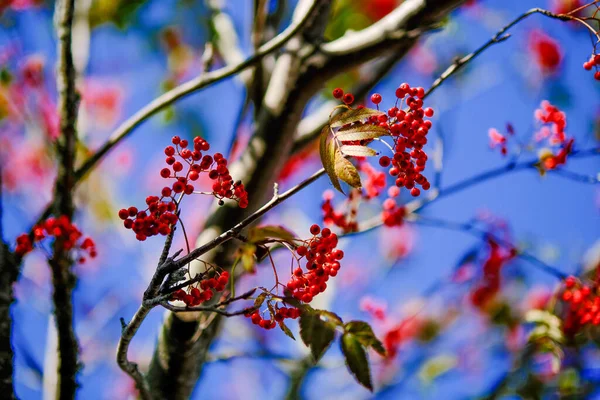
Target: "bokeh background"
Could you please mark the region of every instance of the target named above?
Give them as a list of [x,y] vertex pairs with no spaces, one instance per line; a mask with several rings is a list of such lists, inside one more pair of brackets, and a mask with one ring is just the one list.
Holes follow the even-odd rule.
[[[462,232],[406,223],[402,228],[381,228],[340,242],[347,255],[336,281],[314,306],[333,310],[345,320],[362,319],[370,322],[381,337],[402,324],[408,325],[397,345],[398,355],[388,362],[371,354],[377,391],[374,395],[356,384],[345,368],[337,343],[333,345],[319,365],[308,371],[299,391],[304,398],[457,399],[470,398],[490,392],[510,370],[527,337],[527,326],[509,327],[472,306],[468,296],[479,274],[486,247],[482,240]],[[249,121],[240,117],[245,97],[243,84],[233,77],[179,102],[143,124],[101,163],[79,190],[76,223],[97,242],[98,258],[77,267],[79,279],[74,295],[76,325],[84,361],[79,399],[120,399],[135,395],[132,381],[117,368],[114,355],[120,332],[119,318],[133,316],[161,251],[161,238],[139,242],[120,225],[117,209],[142,202],[162,187],[158,173],[163,161],[162,150],[174,134],[190,139],[202,134],[216,151],[236,154],[250,133]],[[506,132],[506,123],[511,123],[520,142],[529,143],[538,127],[532,115],[544,98],[567,112],[567,132],[580,150],[599,146],[600,84],[581,66],[593,49],[588,32],[574,25],[534,15],[512,30],[512,38],[491,48],[435,92],[425,103],[436,110],[431,135],[444,139],[442,186],[450,185],[511,160],[489,146],[488,128]],[[210,14],[203,1],[185,0],[82,0],[75,30],[75,53],[83,96],[80,129],[83,151],[99,147],[119,123],[170,87],[197,75],[205,42],[211,38]],[[57,131],[55,74],[56,40],[52,24],[53,8],[49,1],[23,0],[6,4],[0,17],[0,152],[7,162],[3,172],[4,232],[10,241],[30,227],[51,197],[55,164],[49,144]],[[600,192],[596,186],[526,169],[490,180],[434,202],[422,215],[455,222],[475,221],[506,233],[516,243],[565,273],[578,273],[597,258],[600,251]],[[308,352],[300,341],[293,342],[279,330],[262,331],[242,317],[228,319],[192,398],[245,399],[283,398],[290,386],[289,372],[300,368]],[[427,35],[375,89],[391,105],[395,88],[403,82],[426,87],[456,58],[483,44],[502,26],[531,7],[559,8],[562,2],[539,0],[476,1],[470,2],[452,14],[443,28]],[[41,399],[44,373],[51,373],[52,355],[46,352],[52,337],[50,275],[42,250],[29,255],[16,288],[17,302],[13,307],[17,394],[24,399]],[[502,296],[517,314],[546,301],[559,280],[518,259],[504,267]],[[266,222],[279,223],[305,237],[311,224],[321,222],[322,193],[332,186],[324,177],[268,215]],[[382,17],[400,1],[339,0],[327,35],[337,37],[347,29],[359,29]],[[130,359],[148,366],[164,311],[155,308],[132,343]],[[223,9],[232,17],[244,54],[251,54],[252,1],[228,0]],[[321,167],[315,147],[287,169],[279,184],[286,189]],[[211,199],[199,197],[185,203],[183,217],[190,238],[197,236],[208,213]],[[587,348],[578,379],[596,384],[600,378],[598,349]],[[308,107],[312,111],[331,98],[331,87],[350,88],[360,76],[352,72],[333,81]],[[259,267],[256,275],[242,277],[239,286],[271,285],[274,277],[267,265]],[[598,158],[569,160],[567,169],[592,176],[600,171]],[[549,61],[536,50],[539,40],[551,41],[558,50],[558,58]],[[282,253],[276,257],[282,275],[289,267],[289,255]],[[281,28],[287,25],[295,3],[289,0]],[[368,218],[375,209],[367,204],[358,216]],[[519,160],[536,159],[537,151],[521,153]],[[549,374],[547,365],[540,363],[540,375]],[[183,237],[177,237],[176,248],[184,247]],[[237,149],[231,147],[236,134],[239,139]]]

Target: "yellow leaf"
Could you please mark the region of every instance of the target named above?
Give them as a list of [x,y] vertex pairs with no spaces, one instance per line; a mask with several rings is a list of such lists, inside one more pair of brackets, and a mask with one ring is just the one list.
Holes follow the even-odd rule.
[[350,141],[370,139],[378,138],[384,136],[390,135],[389,130],[383,127],[377,125],[365,124],[355,125],[347,127],[340,128],[335,134],[336,138],[341,141]]
[[361,182],[360,177],[358,171],[354,165],[348,160],[347,160],[338,149],[335,153],[335,173],[338,178],[345,182],[352,187],[357,188],[361,188]]
[[330,124],[332,128],[340,127],[344,125],[364,120],[368,118],[368,117],[381,115],[385,114],[383,112],[378,110],[367,108],[362,108],[360,109],[350,109],[347,111],[336,115],[330,118]]
[[355,145],[342,145],[340,151],[345,155],[360,157],[374,156],[378,154],[375,150],[365,146]]
[[332,184],[338,191],[343,192],[336,174],[335,168],[335,164],[336,144],[334,138],[330,134],[330,129],[329,124],[323,128],[321,133],[320,140],[320,156],[323,166],[329,177]]

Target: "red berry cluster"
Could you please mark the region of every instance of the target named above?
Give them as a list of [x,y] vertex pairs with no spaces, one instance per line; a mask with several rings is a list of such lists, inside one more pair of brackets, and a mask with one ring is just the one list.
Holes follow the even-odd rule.
[[[388,174],[396,178],[395,185],[399,187],[406,187],[414,197],[420,196],[419,184],[425,191],[431,187],[426,177],[420,173],[425,169],[426,162],[428,158],[422,147],[427,143],[427,134],[432,125],[430,120],[423,119],[427,117],[433,117],[434,111],[430,108],[423,109],[423,99],[426,91],[421,87],[412,87],[407,83],[402,83],[395,91],[397,99],[395,106],[387,110],[386,114],[370,118],[370,122],[390,129],[390,133],[394,140],[394,157],[382,156],[378,163],[385,168],[391,167]],[[378,106],[382,99],[380,94],[373,94],[370,99]],[[408,106],[407,110],[400,109],[397,104],[400,100],[400,107],[404,104]]]
[[305,245],[297,247],[296,252],[300,259],[306,257],[306,267],[308,271],[304,272],[301,267],[295,269],[291,278],[287,284],[287,288],[295,298],[305,303],[310,303],[315,296],[325,291],[327,287],[326,283],[330,277],[335,277],[340,269],[340,261],[344,255],[343,250],[335,249],[338,243],[338,237],[327,228],[322,229],[316,224],[311,226],[310,231],[313,237],[305,242]]
[[327,190],[323,195],[324,200],[321,206],[323,217],[324,225],[333,225],[341,228],[344,233],[350,232],[354,232],[358,230],[358,225],[356,219],[358,208],[358,204],[360,199],[359,195],[360,191],[354,190],[350,191],[349,196],[347,201],[349,205],[349,210],[345,212],[336,211],[332,202],[333,198],[333,193],[331,190]]
[[363,196],[366,200],[373,198],[378,197],[383,189],[385,189],[386,183],[386,178],[385,173],[374,168],[372,165],[365,161],[360,160],[359,165],[360,171],[365,173],[366,177],[363,181],[363,185],[365,192]]
[[94,259],[97,255],[96,247],[93,240],[89,237],[83,238],[83,235],[76,225],[71,222],[67,216],[61,216],[57,218],[51,217],[33,228],[33,242],[28,234],[23,234],[16,238],[17,245],[14,252],[21,257],[33,250],[33,245],[41,241],[46,238],[53,237],[55,245],[66,251],[79,250],[82,254],[78,255],[77,262],[82,263],[86,262],[85,254]]
[[515,248],[508,249],[501,247],[497,242],[490,238],[488,238],[487,242],[490,248],[490,252],[483,265],[483,274],[482,281],[477,285],[475,290],[471,294],[471,300],[472,304],[479,308],[484,308],[487,303],[497,294],[500,289],[500,272],[503,266],[517,255]]
[[592,68],[595,68],[596,70],[594,74],[594,78],[599,81],[600,81],[600,54],[592,54],[589,60],[585,62],[584,61],[583,68],[586,70],[592,70]]
[[173,293],[171,300],[179,300],[184,302],[189,307],[197,306],[212,299],[215,293],[224,291],[230,276],[228,271],[224,271],[219,274],[215,274],[215,276],[201,280],[195,287],[189,286],[185,289],[180,289]]
[[[121,209],[118,214],[120,218],[124,221],[125,228],[133,230],[136,235],[136,239],[143,242],[147,237],[151,237],[160,234],[165,236],[169,234],[172,228],[178,221],[178,216],[174,213],[177,208],[177,204],[171,196],[168,202],[163,200],[164,196],[160,198],[153,196],[148,196],[146,200],[147,208],[141,212],[134,206],[125,209]],[[163,188],[163,194],[167,192]]]
[[541,160],[543,167],[548,170],[551,170],[566,163],[567,157],[572,151],[574,140],[573,138],[568,139],[566,135],[565,130],[567,123],[566,118],[566,114],[547,101],[542,101],[540,108],[535,111],[535,118],[544,125],[535,135],[536,141],[541,141],[547,138],[551,145],[560,145],[561,147],[558,153],[554,154],[550,151],[542,152]]
[[277,323],[282,323],[286,319],[297,319],[300,315],[300,309],[291,307],[283,307],[274,309],[275,313],[271,313],[270,318],[266,319],[262,317],[260,311],[256,310],[253,312],[245,314],[245,316],[251,319],[252,323],[261,327],[268,330],[276,328]]
[[396,226],[401,226],[406,215],[406,210],[404,206],[399,206],[396,201],[396,200],[390,197],[384,201],[383,205],[382,220],[385,226],[391,227]]
[[337,88],[333,90],[333,94],[334,98],[339,99],[340,99],[347,105],[351,105],[354,101],[355,99],[353,94],[349,93],[344,93],[344,92],[341,88]]
[[[195,188],[193,183],[199,179],[200,173],[207,172],[210,179],[214,181],[212,187],[212,195],[219,199],[219,204],[223,206],[225,198],[234,200],[238,202],[239,207],[244,208],[248,207],[248,195],[241,181],[234,182],[227,167],[227,161],[221,153],[217,153],[213,156],[201,153],[210,150],[210,144],[200,137],[195,137],[193,141],[193,149],[188,148],[189,142],[175,135],[172,139],[173,146],[167,146],[164,151],[166,157],[165,161],[168,166],[159,171],[162,178],[175,180],[172,185],[163,187],[161,191],[161,197],[149,196],[146,200],[147,208],[141,212],[135,207],[119,210],[119,216],[124,222],[125,227],[134,231],[138,240],[142,241],[149,237],[157,235],[168,235],[171,231],[172,226],[176,224],[178,220],[176,213],[182,196],[194,194]],[[176,195],[180,195],[179,200],[174,199]]]
[[565,287],[561,296],[562,300],[566,302],[567,307],[566,311],[566,315],[564,319],[563,330],[567,335],[572,336],[588,325],[600,325],[600,297],[597,293],[597,287],[590,287],[589,285],[581,284],[575,277],[571,276],[565,279],[564,283]]
[[535,135],[536,140],[539,141],[548,138],[551,145],[557,145],[566,141],[566,135],[565,130],[567,123],[566,118],[566,114],[550,103],[546,100],[544,100],[534,114],[535,118],[543,124],[546,124]]

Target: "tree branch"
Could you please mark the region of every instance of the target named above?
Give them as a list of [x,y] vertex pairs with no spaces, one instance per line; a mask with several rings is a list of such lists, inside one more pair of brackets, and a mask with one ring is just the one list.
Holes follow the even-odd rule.
[[136,312],[132,320],[127,324],[121,318],[122,332],[117,349],[117,362],[120,368],[130,376],[131,376],[135,383],[140,395],[143,400],[150,400],[154,398],[151,393],[148,383],[142,373],[140,372],[137,364],[128,360],[128,350],[131,342],[145,318],[153,307],[142,304]]
[[318,4],[315,0],[312,5],[298,21],[287,28],[279,35],[259,48],[258,52],[238,64],[224,67],[218,70],[209,72],[197,78],[191,80],[165,93],[152,101],[120,125],[113,133],[110,138],[94,155],[90,156],[76,172],[76,180],[81,180],[95,165],[101,159],[116,145],[125,138],[138,126],[147,119],[173,103],[193,93],[210,86],[222,80],[239,73],[259,62],[263,57],[279,49],[283,46],[302,29],[305,24],[310,21],[312,14]]
[[10,312],[10,306],[14,302],[13,285],[17,278],[19,273],[19,268],[7,244],[4,240],[2,226],[3,219],[2,216],[2,174],[3,160],[0,159],[0,392],[9,400],[16,399],[13,383],[13,363],[14,355],[11,341],[12,327],[12,320]]
[[[72,28],[75,4],[75,0],[63,0],[57,3],[57,23],[58,49],[57,84],[59,95],[58,110],[61,134],[57,141],[59,156],[59,168],[54,197],[54,213],[72,219],[74,211],[73,194],[75,183],[75,155],[77,116],[79,103],[79,96],[75,88],[76,72],[72,52]],[[74,330],[73,323],[72,291],[77,280],[71,269],[73,262],[68,250],[64,248],[62,239],[54,242],[54,253],[49,262],[52,271],[54,312],[56,319],[58,342],[58,373],[56,389],[56,397],[60,399],[74,399],[78,384],[76,379],[80,366],[78,358],[79,346]]]

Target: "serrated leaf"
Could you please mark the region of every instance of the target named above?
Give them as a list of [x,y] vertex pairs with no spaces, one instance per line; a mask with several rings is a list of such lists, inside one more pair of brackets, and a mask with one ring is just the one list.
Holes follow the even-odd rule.
[[320,156],[322,164],[325,170],[328,175],[333,186],[339,191],[343,193],[343,191],[341,187],[335,171],[335,166],[336,144],[334,138],[330,134],[330,129],[328,125],[323,128],[321,132],[320,141]]
[[334,338],[335,334],[335,328],[321,319],[319,314],[312,312],[303,312],[300,317],[300,323],[299,321],[301,339],[306,345],[310,347],[311,353],[316,363],[320,359],[330,345]]
[[256,243],[262,241],[266,239],[280,239],[286,241],[290,241],[295,239],[295,235],[291,232],[282,226],[276,225],[267,225],[265,226],[255,227],[250,229],[248,236],[248,241],[252,243]]
[[382,356],[386,356],[386,351],[381,341],[377,338],[369,324],[363,321],[350,321],[344,325],[345,332],[353,334],[357,339],[363,346],[373,348],[376,352]]
[[373,149],[366,146],[354,145],[341,145],[340,151],[345,155],[353,156],[358,157],[364,157],[375,156],[379,153]]
[[261,307],[264,302],[267,296],[267,294],[268,293],[264,292],[257,296],[256,300],[255,298],[254,307]]
[[341,128],[335,133],[335,137],[342,142],[347,141],[353,141],[360,140],[373,139],[381,137],[390,135],[389,130],[383,127],[377,125],[365,124],[355,125]]
[[335,153],[335,173],[338,178],[345,182],[352,187],[357,188],[361,188],[361,182],[360,177],[358,171],[354,165],[350,161],[345,158],[338,149]]
[[367,108],[363,108],[359,109],[350,109],[347,111],[336,115],[330,118],[330,124],[332,128],[339,127],[348,124],[364,120],[369,117],[374,116],[383,115],[384,113],[378,110]]
[[282,320],[281,322],[280,320],[279,325],[281,329],[286,335],[294,340],[296,340],[293,334],[289,328],[288,328]]
[[371,391],[373,391],[369,364],[366,351],[365,350],[358,339],[354,334],[346,332],[342,335],[341,342],[341,348],[344,355],[346,364],[351,373],[360,384]]

